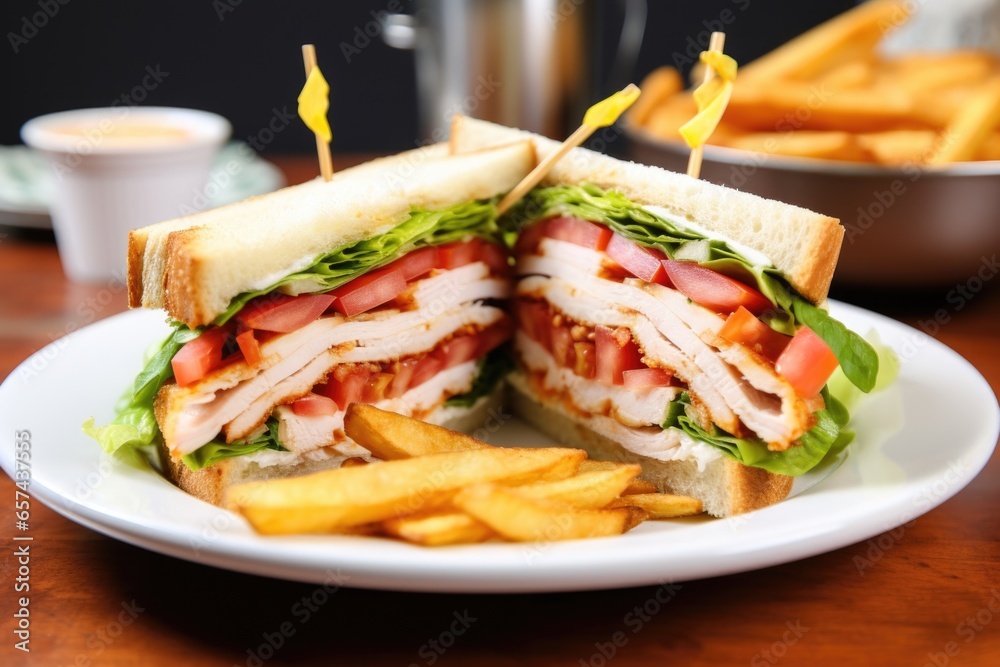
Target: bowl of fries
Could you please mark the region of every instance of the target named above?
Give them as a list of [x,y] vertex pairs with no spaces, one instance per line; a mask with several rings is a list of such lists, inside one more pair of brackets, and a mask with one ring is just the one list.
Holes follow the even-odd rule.
[[[846,230],[836,281],[844,286],[918,286],[941,285],[968,279],[1000,248],[1000,56],[981,50],[885,55],[878,51],[887,24],[900,21],[901,2],[880,0],[862,5],[806,33],[740,69],[726,113],[705,149],[701,178],[840,218]],[[625,119],[632,159],[684,172],[690,152],[677,130],[697,112],[690,92],[677,71],[666,66],[651,73],[642,84],[643,95]]]

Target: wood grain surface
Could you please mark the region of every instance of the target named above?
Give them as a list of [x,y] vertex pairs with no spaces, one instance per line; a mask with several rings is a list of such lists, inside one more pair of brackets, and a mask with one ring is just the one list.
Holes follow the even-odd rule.
[[[727,665],[1000,665],[1000,460],[995,454],[983,473],[953,499],[902,528],[834,552],[763,570],[667,586],[549,595],[431,595],[343,589],[330,593],[311,585],[240,574],[167,557],[111,539],[72,522],[36,502],[31,514],[33,541],[30,568],[30,654],[16,650],[17,543],[9,541],[0,558],[0,665],[283,665],[287,664],[390,665]],[[125,292],[118,284],[78,285],[65,280],[51,234],[0,228],[0,379],[8,375],[20,361],[73,328],[126,309]],[[1000,287],[988,283],[935,336],[967,358],[1000,390]],[[853,293],[851,300],[915,325],[948,305],[946,289],[900,294]],[[14,483],[0,474],[0,539],[11,540],[14,531]],[[293,183],[316,175],[314,158],[275,159]],[[13,447],[14,433],[3,433],[0,446]]]

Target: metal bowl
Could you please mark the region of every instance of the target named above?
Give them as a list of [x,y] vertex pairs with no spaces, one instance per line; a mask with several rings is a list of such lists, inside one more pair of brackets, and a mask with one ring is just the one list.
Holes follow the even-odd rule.
[[[915,165],[896,167],[769,155],[707,145],[701,175],[705,180],[786,202],[841,219],[846,231],[834,284],[848,286],[882,286],[901,287],[936,286],[967,281],[985,265],[992,266],[994,253],[1000,252],[1000,161],[962,163],[940,168],[928,168]],[[684,143],[661,140],[638,128],[626,127],[631,159],[684,173],[690,151]]]

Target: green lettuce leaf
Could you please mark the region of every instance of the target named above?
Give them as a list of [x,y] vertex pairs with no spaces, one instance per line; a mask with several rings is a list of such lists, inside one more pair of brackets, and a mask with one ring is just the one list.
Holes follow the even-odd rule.
[[267,420],[264,432],[252,440],[239,440],[229,443],[214,441],[203,446],[191,453],[183,456],[182,460],[187,467],[195,471],[205,468],[225,459],[245,455],[265,449],[280,451],[288,451],[281,444],[278,438],[279,421],[272,417]]
[[105,426],[96,426],[93,418],[86,420],[82,427],[85,433],[96,440],[107,453],[134,460],[138,449],[159,443],[160,434],[153,410],[154,398],[161,385],[173,376],[171,360],[178,350],[187,342],[197,337],[200,332],[176,324],[174,329],[166,339],[149,350],[142,370],[120,400],[113,420]]
[[479,399],[492,393],[505,376],[512,370],[514,366],[505,345],[495,349],[478,362],[477,374],[472,387],[468,392],[448,398],[445,405],[471,408]]
[[774,267],[755,265],[723,241],[708,239],[702,234],[686,229],[679,223],[653,214],[616,192],[603,190],[593,185],[585,184],[536,188],[505,216],[501,223],[510,237],[533,221],[556,215],[567,215],[605,224],[614,231],[640,245],[658,249],[671,258],[696,260],[701,265],[752,284],[774,304],[775,308],[761,317],[767,324],[779,332],[791,334],[797,325],[807,325],[830,346],[848,379],[863,392],[868,393],[875,385],[878,374],[879,358],[874,349],[862,338],[831,317],[826,311],[811,304],[792,289]]
[[[826,403],[826,409],[815,412],[816,424],[798,440],[800,444],[783,451],[770,451],[762,440],[739,438],[714,427],[709,431],[702,429],[688,411],[676,419],[676,427],[695,439],[705,442],[721,450],[724,454],[745,465],[762,468],[774,473],[792,476],[798,476],[837,456],[854,439],[854,432],[845,428],[850,418],[846,408],[824,389],[823,396]],[[686,394],[682,394],[676,402],[685,400]]]
[[492,241],[501,241],[501,231],[497,224],[495,204],[491,201],[473,201],[437,211],[413,210],[407,220],[384,234],[340,247],[317,258],[309,267],[285,277],[264,289],[243,293],[233,299],[226,311],[216,318],[215,323],[221,325],[228,321],[251,299],[268,293],[282,286],[300,282],[313,283],[312,292],[328,291],[348,282],[358,276],[393,261],[398,255],[414,249],[453,242],[476,236]]

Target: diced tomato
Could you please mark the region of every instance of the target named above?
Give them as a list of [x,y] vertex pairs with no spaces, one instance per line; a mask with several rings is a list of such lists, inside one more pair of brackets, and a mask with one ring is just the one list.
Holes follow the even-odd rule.
[[595,372],[595,344],[590,342],[574,342],[574,373],[585,378],[594,378]]
[[314,391],[330,398],[336,402],[340,409],[345,410],[350,403],[361,401],[363,390],[371,372],[365,368],[359,368],[348,374],[341,379],[331,376],[325,385],[318,385]]
[[620,328],[615,330],[599,325],[596,329],[595,341],[596,345],[596,369],[595,376],[598,381],[610,385],[619,385],[623,383],[623,371],[642,368],[641,353],[637,345],[632,341],[630,332],[626,329]]
[[512,322],[506,317],[479,333],[478,338],[479,341],[475,356],[478,358],[484,356],[510,339],[512,331]]
[[551,334],[552,348],[552,354],[558,364],[562,367],[573,368],[575,363],[574,343],[571,332],[569,327],[565,326],[553,327]]
[[492,274],[504,276],[509,275],[511,267],[508,262],[509,255],[505,247],[498,244],[483,242],[480,249],[480,258],[489,268]]
[[394,363],[390,368],[394,375],[393,380],[386,392],[386,398],[397,398],[403,395],[409,389],[414,374],[418,366],[420,360],[416,358],[411,358]]
[[518,311],[519,324],[531,338],[547,349],[551,349],[552,316],[547,305],[541,301],[518,301]]
[[348,317],[368,311],[392,300],[406,289],[406,283],[401,270],[390,267],[386,267],[365,274],[336,289],[332,293],[336,298],[332,306],[340,313]]
[[521,256],[535,253],[540,241],[546,234],[547,220],[544,220],[535,222],[524,229],[518,234],[518,238],[515,244],[514,251],[515,256]]
[[386,268],[399,270],[406,281],[412,280],[423,275],[433,269],[440,267],[440,253],[438,247],[427,247],[412,251],[389,264]]
[[689,261],[664,260],[663,264],[672,283],[680,292],[696,303],[721,313],[730,313],[742,306],[756,315],[773,307],[770,301],[757,290],[727,276]]
[[236,335],[236,341],[242,354],[248,365],[252,367],[257,365],[262,361],[262,356],[259,343],[256,338],[252,329],[248,329]]
[[476,354],[479,343],[478,337],[474,335],[461,335],[456,336],[441,344],[434,350],[433,354],[439,358],[443,363],[442,370],[456,366],[476,358]]
[[819,393],[839,364],[836,357],[828,345],[808,327],[802,326],[788,344],[778,358],[775,365],[776,372],[787,380],[802,397],[812,397]]
[[410,383],[410,388],[418,386],[434,377],[443,367],[443,361],[439,358],[431,354],[428,354],[420,360],[414,373]]
[[606,251],[610,258],[632,275],[643,280],[667,286],[671,286],[667,273],[662,261],[666,259],[665,254],[654,248],[645,248],[633,242],[618,234],[613,234],[607,246]]
[[467,242],[455,242],[439,246],[441,268],[448,270],[459,268],[480,260],[480,243],[478,239],[474,239]]
[[310,416],[325,415],[334,415],[338,410],[338,406],[335,401],[328,397],[314,393],[310,393],[305,396],[298,399],[291,404],[291,408],[296,415]]
[[362,392],[362,401],[366,403],[374,403],[380,401],[385,397],[386,391],[393,379],[392,373],[379,372],[374,373],[369,376]]
[[652,387],[661,387],[670,385],[673,377],[673,374],[662,369],[643,367],[645,368],[627,370],[623,372],[623,384],[626,389],[640,389]]
[[207,329],[196,338],[184,344],[171,360],[171,364],[176,383],[183,388],[200,380],[210,371],[221,364],[223,351],[229,333],[228,329],[214,326]]
[[773,330],[741,305],[737,310],[730,314],[719,333],[721,337],[732,342],[743,344],[772,361],[776,361],[781,353],[793,338]]
[[545,235],[550,238],[564,241],[595,250],[605,250],[613,234],[608,227],[576,218],[568,217],[554,217],[546,221]]
[[236,319],[247,328],[284,333],[295,331],[318,319],[334,301],[334,294],[310,294],[291,296],[276,292],[252,300],[241,310]]

